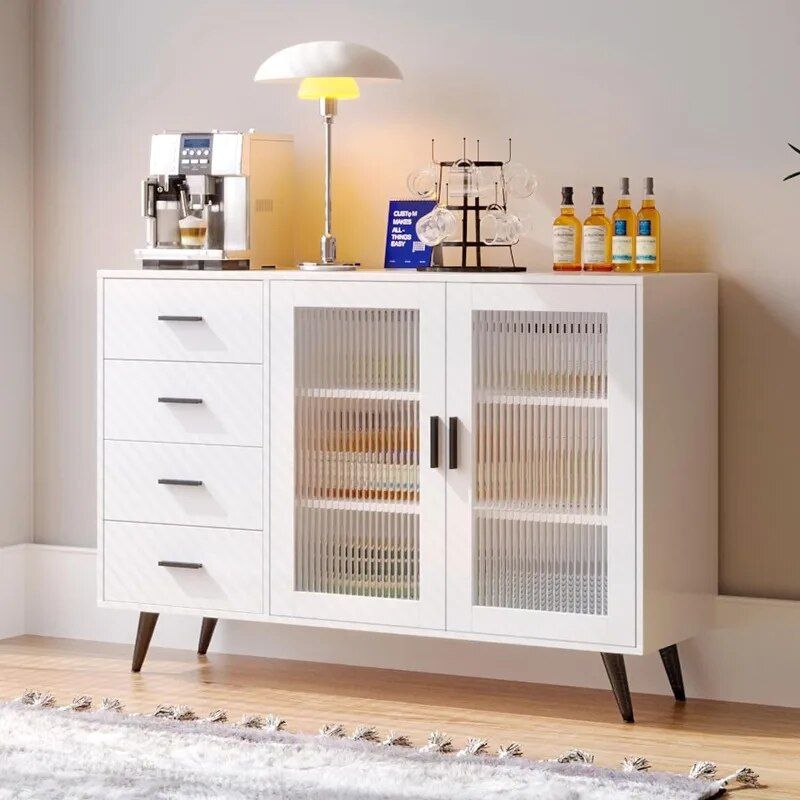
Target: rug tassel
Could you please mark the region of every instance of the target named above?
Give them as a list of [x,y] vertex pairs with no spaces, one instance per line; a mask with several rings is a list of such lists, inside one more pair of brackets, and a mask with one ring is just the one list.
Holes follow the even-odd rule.
[[48,708],[55,706],[55,699],[54,695],[48,692],[44,692],[33,690],[26,690],[17,700],[21,703],[35,707]]
[[462,757],[467,756],[487,755],[488,742],[487,740],[473,737],[469,737],[466,742],[465,747],[458,751],[457,756]]
[[346,734],[345,727],[338,723],[326,723],[319,729],[319,735],[324,737],[339,738],[344,737]]
[[689,771],[688,776],[691,778],[695,778],[712,780],[716,777],[717,767],[715,763],[708,761],[698,761],[693,764]]
[[378,742],[379,739],[376,728],[369,726],[358,726],[353,732],[350,737],[352,740],[356,740],[372,742]]
[[448,753],[452,751],[452,740],[447,734],[441,731],[434,731],[428,734],[427,744],[420,748],[420,752],[429,752]]
[[158,704],[152,715],[152,716],[158,718],[172,718],[175,712],[175,706],[172,705]]
[[262,715],[254,714],[245,714],[236,725],[240,727],[252,729],[263,729],[266,724],[266,720]]
[[276,715],[268,714],[265,720],[265,729],[270,732],[280,732],[286,727],[286,720]]
[[759,774],[750,768],[745,766],[740,768],[735,772],[723,778],[718,781],[720,788],[725,788],[732,782],[737,782],[748,788],[757,788],[760,786],[759,781]]
[[555,759],[554,759],[557,763],[564,764],[577,763],[590,764],[594,763],[595,756],[591,753],[578,748],[574,748],[562,754]]
[[621,765],[623,772],[644,772],[650,770],[652,765],[650,763],[645,757],[639,756],[626,756],[621,763]]
[[194,711],[187,705],[179,705],[174,708],[172,718],[177,721],[196,721],[198,718]]
[[60,707],[59,710],[66,711],[73,711],[78,712],[91,710],[92,702],[92,697],[87,695],[75,696],[69,705]]
[[509,744],[498,747],[497,756],[500,759],[506,759],[520,757],[523,755],[523,749],[519,743],[511,741]]
[[412,743],[410,739],[404,735],[391,730],[386,738],[381,742],[385,746],[411,747]]
[[211,723],[226,723],[228,720],[228,715],[226,710],[222,709],[215,709],[206,716],[203,721]]
[[115,698],[103,697],[100,705],[99,710],[104,711],[110,711],[118,713],[124,713],[124,706],[119,699]]

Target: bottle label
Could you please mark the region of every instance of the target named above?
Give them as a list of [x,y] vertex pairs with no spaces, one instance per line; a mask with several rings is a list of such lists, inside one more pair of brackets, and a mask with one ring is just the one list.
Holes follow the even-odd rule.
[[612,237],[612,264],[631,264],[633,257],[633,240],[631,236],[623,235],[616,235]]
[[575,257],[575,230],[573,226],[559,225],[553,225],[553,258],[554,264],[574,264],[576,260]]
[[638,221],[638,235],[643,236],[651,236],[651,220],[643,219]]
[[584,264],[607,264],[606,251],[606,230],[604,226],[596,225],[585,225],[583,231],[583,242]]
[[[649,235],[640,235],[637,237],[636,248],[636,264],[655,264],[657,259],[656,237]],[[640,231],[642,226],[642,220],[640,223]],[[650,228],[649,221],[648,223],[648,231]]]

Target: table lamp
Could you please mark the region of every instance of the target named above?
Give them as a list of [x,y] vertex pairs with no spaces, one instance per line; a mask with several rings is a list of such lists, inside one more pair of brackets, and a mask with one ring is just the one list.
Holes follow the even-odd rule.
[[339,41],[318,41],[295,45],[278,51],[261,64],[254,78],[255,82],[278,82],[283,83],[300,82],[298,98],[318,100],[325,128],[325,229],[321,239],[321,257],[319,262],[303,262],[298,267],[308,270],[340,270],[355,269],[355,264],[341,264],[336,261],[336,241],[331,229],[331,128],[339,100],[358,98],[360,93],[356,80],[402,80],[402,75],[396,64],[386,56],[364,45]]

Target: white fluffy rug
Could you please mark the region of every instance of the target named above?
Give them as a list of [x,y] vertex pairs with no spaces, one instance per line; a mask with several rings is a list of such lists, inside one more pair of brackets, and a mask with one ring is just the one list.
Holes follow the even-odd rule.
[[[605,769],[585,763],[537,762],[514,756],[513,748],[502,758],[492,755],[449,752],[446,735],[431,735],[427,749],[410,747],[400,736],[393,745],[377,742],[373,729],[359,729],[360,741],[344,737],[340,726],[327,726],[327,736],[296,735],[280,731],[282,719],[250,717],[235,725],[222,724],[225,714],[218,712],[214,720],[179,721],[194,716],[182,708],[160,707],[156,716],[127,716],[115,710],[85,711],[49,708],[50,696],[30,694],[23,702],[0,703],[0,799],[134,800],[178,800],[279,798],[286,800],[375,800],[379,798],[411,800],[642,800],[686,800],[712,797],[724,789],[725,781],[642,772]],[[472,749],[481,752],[485,744],[473,739]],[[73,706],[90,705],[89,697]]]

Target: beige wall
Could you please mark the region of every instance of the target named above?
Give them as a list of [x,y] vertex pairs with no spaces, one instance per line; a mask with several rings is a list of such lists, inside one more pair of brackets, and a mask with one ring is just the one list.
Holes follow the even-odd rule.
[[3,0],[0,4],[0,181],[2,185],[0,192],[0,546],[30,540],[32,536],[33,349],[32,328],[33,277],[31,227],[32,199],[31,191],[32,177],[32,15],[29,0]]
[[672,270],[714,270],[721,274],[722,360],[722,493],[721,590],[728,593],[800,599],[800,547],[794,503],[800,436],[800,271],[795,261],[800,182],[781,184],[781,177],[800,165],[784,142],[800,136],[797,96],[797,43],[800,39],[800,3],[786,1],[712,0],[662,3],[530,2],[293,2],[190,0],[40,0],[36,17],[36,541],[87,545],[94,543],[95,269],[112,266],[128,267],[144,233],[138,207],[138,182],[146,170],[149,134],[163,128],[254,128],[295,133],[300,170],[298,256],[314,257],[320,228],[321,132],[315,106],[294,99],[291,88],[255,86],[250,79],[261,60],[279,47],[310,39],[342,38],[369,44],[393,56],[407,76],[402,85],[365,86],[360,101],[344,103],[335,126],[335,223],[342,257],[381,263],[387,200],[404,192],[406,172],[427,160],[432,135],[444,152],[458,148],[461,135],[480,136],[485,153],[501,152],[511,135],[518,159],[536,168],[541,181],[534,238],[519,249],[520,260],[539,270],[549,268],[549,229],[563,183],[573,183],[584,209],[591,184],[606,184],[614,195],[618,175],[630,175],[638,195],[642,175],[654,175],[663,216],[665,261]]

